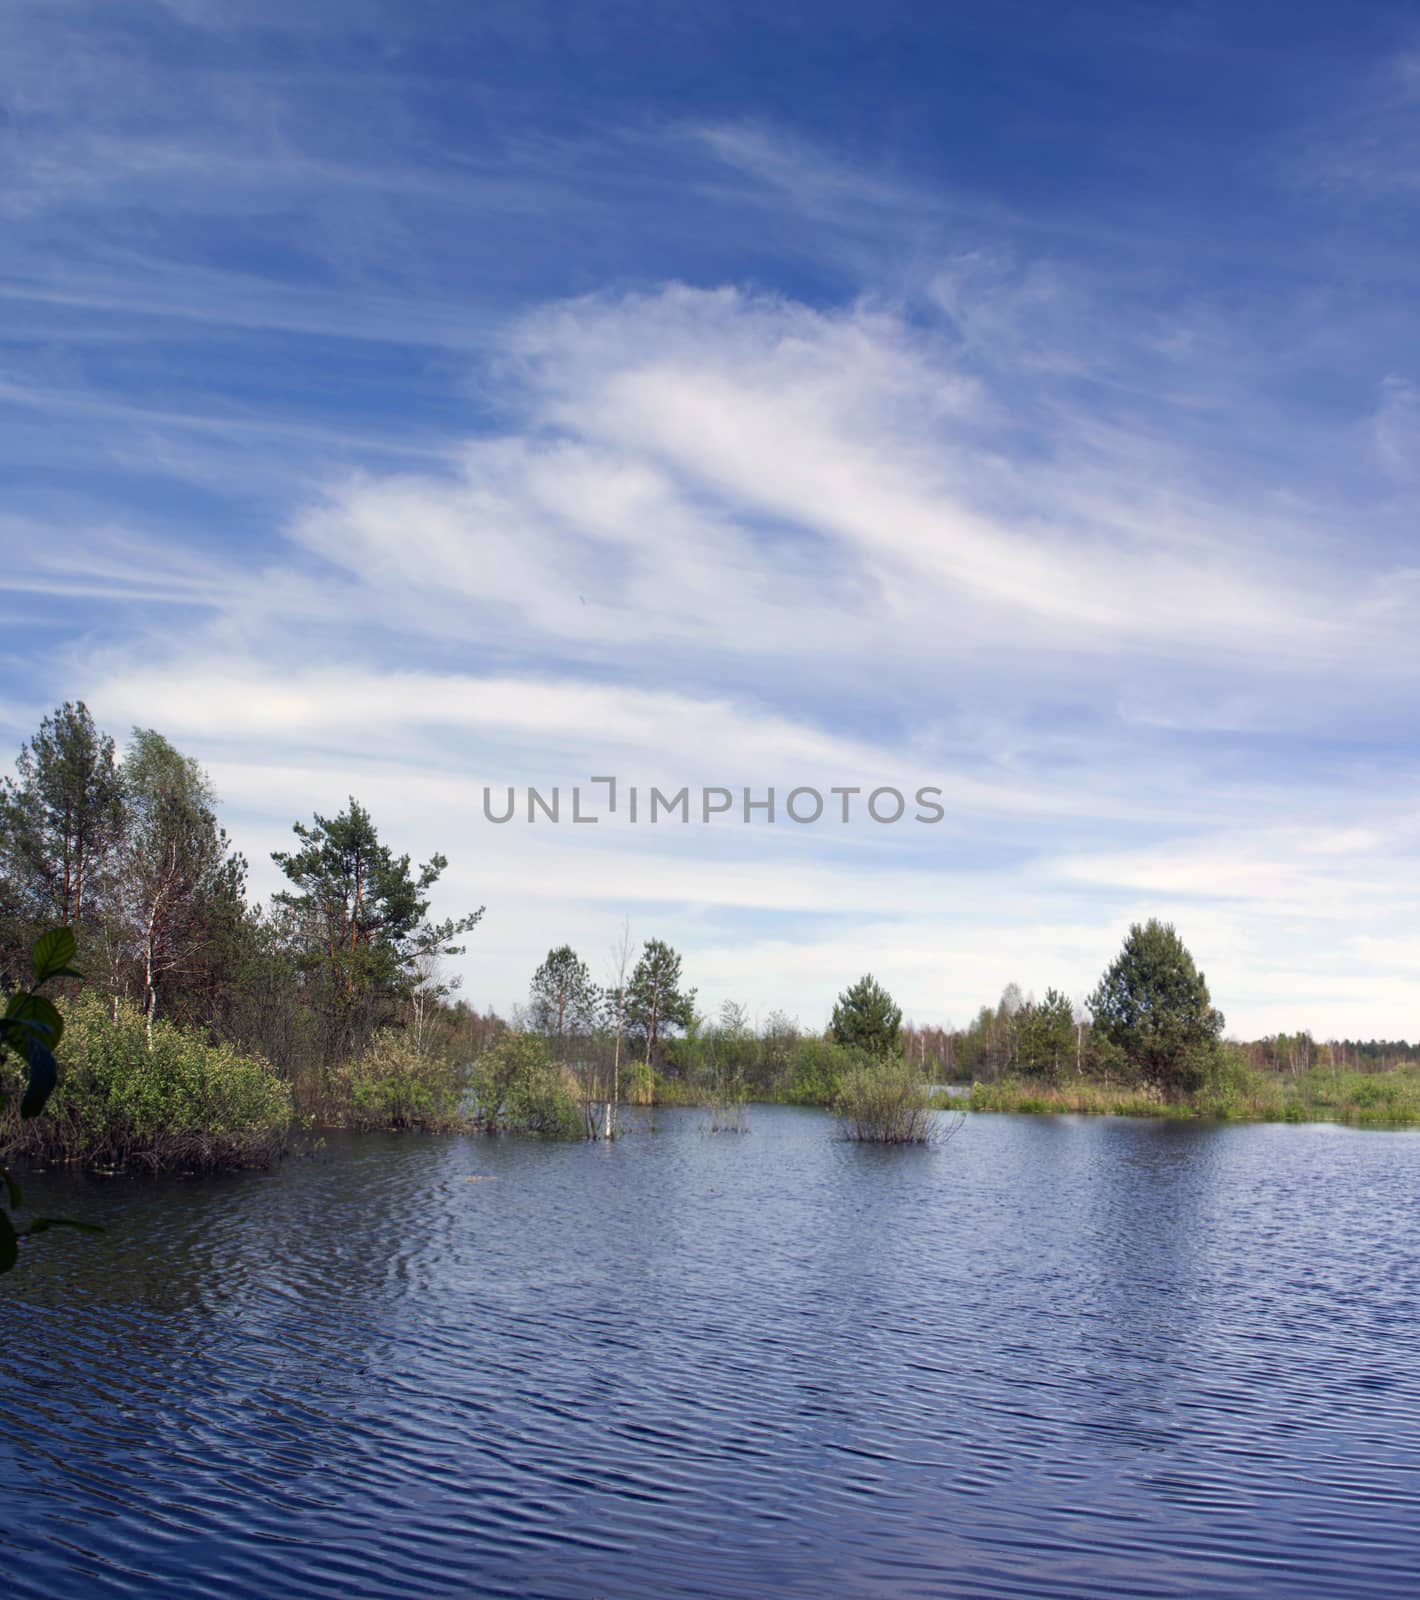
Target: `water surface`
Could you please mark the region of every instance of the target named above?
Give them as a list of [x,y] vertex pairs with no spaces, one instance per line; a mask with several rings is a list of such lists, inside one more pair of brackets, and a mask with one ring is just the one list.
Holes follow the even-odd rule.
[[1416,1220],[1420,1135],[1322,1127],[974,1116],[945,1148],[882,1151],[841,1144],[818,1112],[755,1107],[747,1136],[707,1136],[702,1113],[669,1113],[613,1147],[388,1136],[333,1137],[318,1157],[216,1182],[100,1182],[49,1175],[29,1179],[29,1199],[104,1221],[105,1239],[47,1236],[0,1285],[1,1578],[9,1595],[726,1597],[785,1596],[1405,1596],[1420,1592],[1420,1272]]

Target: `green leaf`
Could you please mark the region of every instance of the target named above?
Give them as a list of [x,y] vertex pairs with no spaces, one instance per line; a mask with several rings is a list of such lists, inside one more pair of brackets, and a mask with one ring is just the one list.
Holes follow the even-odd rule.
[[32,1220],[26,1231],[30,1235],[38,1235],[54,1228],[66,1228],[81,1232],[93,1234],[101,1234],[106,1230],[100,1225],[71,1218],[55,1217],[40,1217]]
[[12,1221],[8,1213],[0,1208],[0,1274],[7,1272],[14,1267],[18,1258],[18,1244],[16,1232]]
[[25,1052],[30,1068],[29,1080],[21,1102],[20,1114],[22,1118],[31,1118],[41,1113],[57,1082],[57,1066],[51,1051],[32,1034],[25,1044]]
[[9,1205],[13,1209],[19,1208],[22,1203],[22,1194],[20,1188],[7,1168],[0,1168],[0,1178],[6,1191]]
[[31,951],[32,963],[36,981],[42,983],[51,977],[60,975],[68,966],[76,954],[76,943],[73,931],[66,927],[57,927],[46,932],[34,944]]
[[33,993],[22,993],[13,997],[8,1008],[9,1021],[18,1023],[32,1031],[41,1030],[41,1042],[47,1045],[51,1050],[56,1047],[63,1032],[63,1019],[54,1004],[44,996]]

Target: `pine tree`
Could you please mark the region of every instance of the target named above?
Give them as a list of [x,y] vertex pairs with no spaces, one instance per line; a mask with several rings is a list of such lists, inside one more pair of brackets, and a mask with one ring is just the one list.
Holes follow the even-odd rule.
[[437,853],[414,874],[409,854],[396,857],[380,840],[370,814],[352,796],[347,809],[332,819],[315,815],[312,826],[292,825],[302,847],[290,853],[273,852],[272,857],[295,888],[273,896],[274,903],[291,911],[299,931],[302,961],[325,1013],[327,1058],[362,1047],[376,1028],[392,1019],[392,1002],[405,997],[418,976],[416,966],[422,956],[462,954],[452,941],[478,924],[484,908],[459,919],[433,924],[426,921],[430,891],[448,863]]
[[878,1056],[888,1056],[898,1051],[902,1013],[889,995],[869,973],[841,994],[833,1009],[829,1030],[835,1042]]
[[1015,1018],[1017,1037],[1017,1061],[1022,1072],[1054,1080],[1075,1057],[1077,1038],[1073,1004],[1070,998],[1050,987],[1041,1001],[1028,1003],[1021,1008]]
[[1209,1056],[1216,1048],[1225,1021],[1221,1013],[1213,1008],[1206,981],[1172,925],[1152,919],[1144,925],[1132,925],[1121,951],[1088,1001],[1096,1031],[1117,1048],[1144,1078],[1168,1090],[1193,1088]]
[[563,1046],[570,1040],[590,1032],[595,1022],[599,996],[587,966],[570,946],[566,945],[550,951],[535,973],[530,986],[530,1009],[533,1026]]
[[682,958],[672,947],[657,938],[646,942],[631,976],[627,991],[626,1012],[629,1032],[644,1043],[645,1061],[650,1067],[662,1036],[673,1028],[688,1029],[693,1025],[695,990],[680,991]]

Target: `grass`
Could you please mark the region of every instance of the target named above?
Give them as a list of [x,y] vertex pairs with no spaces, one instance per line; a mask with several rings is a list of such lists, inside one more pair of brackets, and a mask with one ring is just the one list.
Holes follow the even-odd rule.
[[1420,1124],[1420,1071],[1372,1073],[1315,1069],[1295,1077],[1253,1071],[1235,1057],[1225,1055],[1195,1093],[1170,1097],[1152,1086],[1111,1084],[1083,1077],[1056,1084],[1023,1078],[973,1084],[968,1097],[938,1097],[938,1102],[981,1112],[1092,1115],[1290,1122],[1333,1121],[1358,1126],[1392,1127]]

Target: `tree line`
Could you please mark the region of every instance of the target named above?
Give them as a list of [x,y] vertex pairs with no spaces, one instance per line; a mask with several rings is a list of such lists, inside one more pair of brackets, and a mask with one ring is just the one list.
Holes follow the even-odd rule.
[[586,965],[568,945],[552,950],[533,976],[526,1019],[531,1030],[554,1041],[563,1060],[588,1062],[612,1026],[644,1047],[642,1087],[668,1097],[700,1087],[750,1099],[832,1100],[832,1084],[856,1063],[899,1059],[916,1069],[918,1080],[943,1082],[1023,1076],[1056,1083],[1068,1074],[1138,1082],[1169,1092],[1186,1092],[1201,1083],[1221,1046],[1224,1018],[1212,1004],[1205,977],[1171,925],[1153,921],[1134,927],[1088,1000],[1088,1015],[1053,987],[1038,1001],[1010,985],[996,1008],[986,1008],[962,1031],[904,1028],[901,1008],[871,973],[840,993],[823,1035],[806,1031],[781,1011],[754,1028],[743,1005],[726,1001],[713,1019],[696,1014],[693,990],[681,990],[681,956],[658,940],[649,940],[626,988],[596,989]]
[[[8,992],[27,985],[33,941],[52,926],[72,928],[86,985],[60,979],[58,999],[75,1011],[63,1114],[22,1130],[37,1155],[99,1150],[114,1164],[196,1150],[211,1164],[268,1149],[282,1116],[371,1127],[454,1126],[473,1116],[485,1127],[611,1136],[620,1105],[699,1100],[728,1111],[756,1099],[832,1105],[844,1087],[890,1065],[919,1085],[1016,1080],[1137,1084],[1165,1097],[1192,1094],[1219,1069],[1223,1022],[1202,973],[1172,926],[1154,921],[1135,926],[1083,1006],[1051,987],[1038,1000],[1013,985],[963,1029],[905,1026],[900,1007],[870,973],[846,988],[821,1031],[777,1010],[758,1023],[733,1000],[702,1016],[680,952],[655,936],[635,948],[627,931],[601,974],[568,944],[555,945],[531,975],[527,1004],[506,1020],[466,1005],[446,968],[481,922],[483,906],[440,921],[429,916],[432,893],[449,863],[437,852],[418,864],[383,841],[371,815],[352,795],[339,813],[293,822],[290,848],[272,853],[285,885],[263,906],[247,895],[247,863],[218,821],[215,789],[201,766],[153,729],[134,729],[122,751],[78,702],[47,715],[0,786],[0,969]],[[1415,1046],[1347,1041],[1320,1046],[1302,1032],[1231,1048],[1252,1069],[1304,1077],[1320,1064],[1346,1069],[1415,1064]],[[219,1127],[164,1130],[178,1102],[227,1108]],[[139,1066],[150,1088],[161,1062],[171,1081],[166,1101],[133,1093]]]

